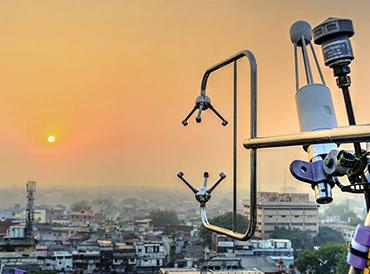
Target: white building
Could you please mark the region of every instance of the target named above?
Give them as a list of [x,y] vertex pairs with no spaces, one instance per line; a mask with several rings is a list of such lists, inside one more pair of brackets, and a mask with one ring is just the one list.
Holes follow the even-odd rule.
[[72,254],[70,252],[64,251],[56,251],[53,254],[54,259],[55,257],[55,270],[62,271],[68,271],[72,270],[73,266]]
[[135,227],[135,232],[139,234],[140,235],[148,231],[151,231],[152,229],[151,224],[152,220],[150,219],[139,219],[141,220],[136,220],[134,221]]
[[159,241],[147,241],[143,242],[135,244],[137,259],[137,266],[140,267],[158,267],[163,266],[166,258],[166,254],[163,242]]
[[[275,227],[283,227],[289,229],[299,229],[307,232],[314,236],[318,234],[319,230],[318,205],[314,202],[309,201],[309,194],[265,192],[257,192],[257,224],[255,236],[262,239],[269,238]],[[245,200],[244,203],[244,210],[245,214],[249,215],[249,201]]]
[[238,257],[263,256],[275,261],[280,260],[284,262],[284,266],[288,267],[290,264],[294,263],[294,250],[292,246],[291,241],[286,239],[272,239],[260,240],[238,241],[222,235],[213,235],[213,247],[214,251],[216,251],[218,255],[223,255],[233,253]]

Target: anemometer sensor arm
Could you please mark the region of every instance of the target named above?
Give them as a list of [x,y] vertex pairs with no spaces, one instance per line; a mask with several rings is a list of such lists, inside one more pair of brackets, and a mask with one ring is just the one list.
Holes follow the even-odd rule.
[[204,173],[204,178],[205,182],[202,188],[196,190],[184,177],[184,175],[181,171],[178,176],[192,191],[195,195],[196,200],[200,203],[200,212],[202,222],[205,228],[211,231],[228,236],[235,239],[242,240],[247,240],[252,237],[256,228],[257,220],[256,194],[257,186],[257,154],[256,149],[250,149],[250,206],[249,223],[245,233],[239,233],[235,231],[236,223],[237,195],[237,61],[245,56],[248,60],[250,65],[250,112],[251,118],[250,137],[255,138],[257,134],[257,67],[256,60],[252,52],[244,50],[211,67],[204,73],[201,84],[201,94],[197,97],[195,106],[182,123],[186,126],[188,120],[197,109],[199,110],[196,120],[199,124],[201,120],[201,116],[202,111],[209,108],[222,120],[222,125],[226,126],[228,122],[222,117],[212,105],[209,98],[206,94],[207,83],[210,75],[214,72],[230,64],[234,64],[234,86],[233,141],[234,145],[233,154],[233,228],[232,230],[210,224],[207,217],[206,204],[211,197],[211,193],[226,176],[221,172],[220,179],[209,189],[207,189],[208,172]]

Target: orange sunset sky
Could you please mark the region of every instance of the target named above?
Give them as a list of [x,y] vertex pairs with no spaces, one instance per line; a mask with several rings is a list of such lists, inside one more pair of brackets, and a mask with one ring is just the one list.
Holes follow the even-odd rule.
[[[158,185],[184,189],[175,174],[180,170],[196,184],[200,184],[202,174],[206,169],[214,180],[222,170],[231,177],[232,123],[225,129],[211,113],[204,113],[202,124],[196,124],[193,118],[185,129],[180,122],[193,106],[194,100],[199,93],[201,77],[208,67],[242,49],[249,49],[254,52],[258,62],[259,112],[258,135],[271,135],[297,132],[299,128],[294,99],[293,49],[288,34],[290,25],[301,18],[315,26],[330,16],[353,19],[356,34],[352,39],[355,57],[351,67],[353,84],[351,89],[353,102],[358,123],[369,123],[370,83],[369,79],[370,55],[370,1],[217,1],[107,0],[25,1],[3,0],[0,5],[0,187],[23,184],[30,178],[36,180],[41,187],[92,185],[93,186]],[[309,191],[307,186],[294,180],[287,170],[291,161],[298,158],[306,159],[306,154],[299,148],[264,150],[259,155],[259,182],[261,190],[280,190],[286,178],[287,186]],[[249,154],[241,145],[242,140],[248,137],[249,122],[248,105],[249,70],[245,61],[241,61],[239,70],[240,112],[241,120],[239,124],[240,176],[242,187],[247,187]],[[228,68],[210,77],[208,91],[214,104],[227,119],[231,122],[232,90],[232,69]],[[339,125],[347,125],[342,98],[329,68],[322,66],[334,99]],[[56,135],[56,142],[50,145],[46,140],[49,135]],[[231,180],[225,180],[224,189],[231,189]],[[321,64],[321,49],[316,48]]]

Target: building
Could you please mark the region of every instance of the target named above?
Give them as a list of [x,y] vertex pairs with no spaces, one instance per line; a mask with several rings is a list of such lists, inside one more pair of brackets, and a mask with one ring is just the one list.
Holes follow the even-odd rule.
[[150,219],[139,219],[141,220],[136,220],[134,221],[135,227],[135,231],[137,234],[141,234],[146,232],[152,229],[151,224],[152,220]]
[[0,252],[22,252],[29,253],[33,251],[35,247],[35,240],[34,238],[26,237],[25,232],[25,226],[23,225],[10,225],[7,230],[6,234],[4,235],[0,239]]
[[[44,209],[35,209],[34,212],[34,218],[35,222],[40,223],[45,223],[46,221],[46,210]],[[27,219],[26,218],[27,213],[26,210],[24,210],[21,212],[15,213],[13,216],[14,219],[23,220]]]
[[21,252],[0,252],[0,258],[1,264],[0,269],[3,271],[0,273],[30,273],[31,271],[40,272],[41,269],[38,261],[36,257],[32,257],[28,254]]
[[91,210],[82,210],[78,212],[70,212],[69,214],[69,218],[72,222],[87,223],[91,223],[95,221],[95,215],[93,211]]
[[226,236],[214,234],[212,239],[213,247],[212,247],[218,256],[230,256],[230,254],[235,254],[235,256],[241,258],[253,256],[254,257],[265,257],[269,259],[274,262],[279,261],[286,267],[294,263],[294,250],[291,241],[286,239],[276,239],[256,240],[242,241],[234,240]]
[[135,273],[136,271],[136,259],[135,246],[131,244],[123,243],[117,243],[113,251],[113,268],[116,273]]
[[73,267],[72,255],[70,252],[64,251],[55,251],[53,254],[54,259],[55,257],[55,270],[62,271],[71,271]]
[[99,251],[74,251],[72,252],[73,264],[73,268],[76,272],[81,273],[79,272],[86,273],[92,273],[97,270],[100,269],[101,260]]
[[6,237],[9,238],[15,239],[16,238],[25,238],[25,227],[22,225],[13,225],[8,228]]
[[155,271],[155,269],[157,274],[160,267],[164,266],[167,255],[165,251],[164,244],[162,241],[146,241],[140,242],[135,244],[137,260],[137,273],[151,273]]
[[[174,273],[179,274],[206,274],[215,273],[214,271],[208,271],[193,269],[192,268],[188,269],[168,268],[161,268],[159,272],[159,274],[170,274]],[[265,273],[258,270],[239,270],[237,271],[234,270],[230,271],[217,271],[216,273],[219,274],[262,274]]]
[[66,210],[66,207],[59,205],[58,206],[46,209],[46,216],[45,214],[46,220],[47,222],[51,222],[55,220],[61,220],[64,218],[64,214]]
[[[264,239],[269,238],[271,233],[275,227],[283,227],[292,229],[296,228],[308,232],[312,234],[312,236],[317,235],[319,230],[318,205],[314,202],[309,201],[309,194],[265,192],[257,192],[257,224],[255,236],[258,238]],[[243,202],[244,206],[244,213],[249,216],[249,201],[246,200]]]
[[210,259],[206,260],[203,261],[200,265],[202,269],[202,270],[219,271],[241,270],[243,269],[241,263],[241,258],[235,257],[222,256],[218,257],[214,257]]

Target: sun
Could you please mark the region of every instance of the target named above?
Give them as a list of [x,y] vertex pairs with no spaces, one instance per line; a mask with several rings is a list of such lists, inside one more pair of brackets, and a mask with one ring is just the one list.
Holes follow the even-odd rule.
[[48,135],[48,139],[47,139],[49,143],[54,143],[56,140],[55,136],[50,135],[49,137]]

